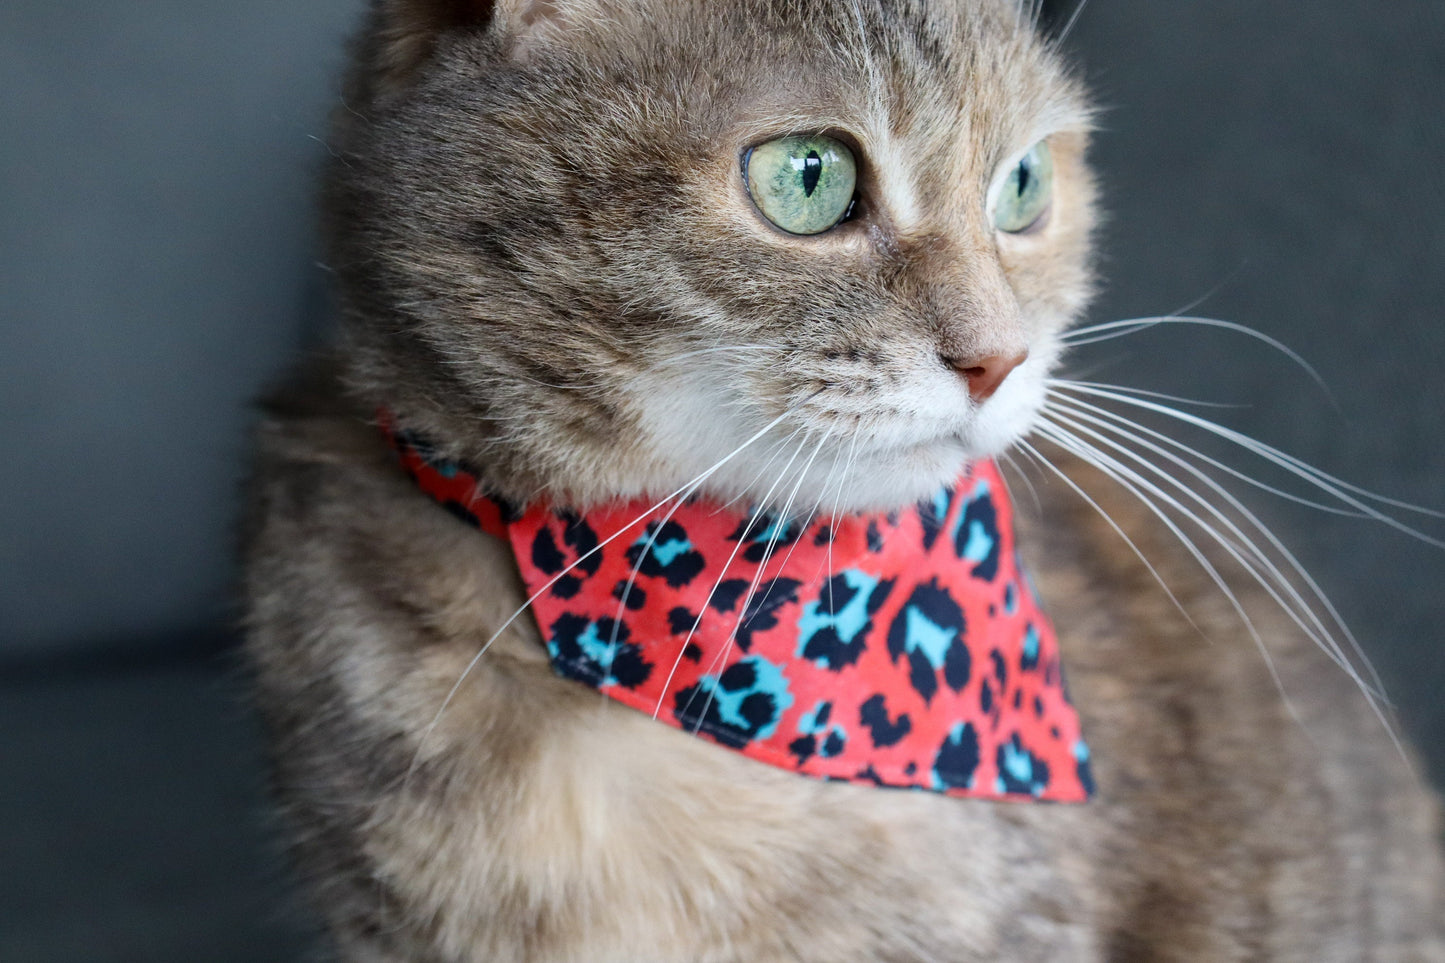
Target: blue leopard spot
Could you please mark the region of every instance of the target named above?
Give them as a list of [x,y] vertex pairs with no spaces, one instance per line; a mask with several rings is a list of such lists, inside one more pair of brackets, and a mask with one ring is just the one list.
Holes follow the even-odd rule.
[[1009,741],[998,748],[996,756],[998,775],[995,790],[1000,793],[1040,796],[1048,789],[1050,772],[1047,764],[1023,746],[1019,734],[1014,734]]
[[1073,748],[1073,755],[1076,761],[1077,773],[1080,783],[1086,795],[1092,797],[1095,793],[1096,787],[1091,767],[1091,754],[1087,745],[1080,739]]
[[837,671],[856,662],[863,652],[872,628],[872,617],[886,600],[894,585],[892,580],[882,581],[858,570],[848,569],[834,576],[820,589],[818,598],[804,606],[798,622],[799,638],[797,654],[833,671]]
[[904,657],[910,665],[910,681],[927,702],[938,689],[937,673],[942,670],[945,683],[955,691],[962,691],[971,676],[972,658],[965,643],[966,623],[963,611],[936,579],[915,589],[890,626],[888,638],[888,650],[894,661]]
[[975,563],[970,572],[971,576],[986,581],[992,581],[998,574],[1001,544],[997,515],[990,488],[986,481],[980,481],[966,504],[953,532],[953,541],[958,557]]
[[598,688],[619,685],[633,690],[650,676],[653,666],[643,658],[640,647],[630,642],[630,632],[626,624],[609,618],[591,621],[573,612],[560,617],[552,624],[547,645],[554,669],[560,674]]
[[830,724],[832,706],[831,702],[824,701],[819,703],[809,712],[804,714],[798,721],[798,730],[801,735],[789,744],[789,749],[797,758],[799,766],[815,753],[827,759],[838,755],[846,748],[847,733],[841,726]]
[[768,738],[774,733],[783,714],[793,703],[788,680],[779,667],[758,656],[750,656],[731,665],[718,676],[708,675],[678,693],[675,700],[674,713],[681,727],[688,731],[703,731],[725,745],[739,749],[754,739]]
[[1039,663],[1040,647],[1040,637],[1034,625],[1030,624],[1026,627],[1020,659],[1020,670],[1025,671],[1031,671],[1037,669]]
[[627,549],[626,558],[640,574],[652,577],[662,577],[670,587],[677,588],[687,585],[703,570],[706,564],[704,557],[693,545],[683,527],[670,520],[660,525],[654,523]]

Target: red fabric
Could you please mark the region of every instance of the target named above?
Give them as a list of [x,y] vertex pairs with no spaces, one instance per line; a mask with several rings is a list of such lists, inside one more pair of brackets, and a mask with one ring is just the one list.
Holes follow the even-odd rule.
[[510,542],[555,670],[674,727],[696,732],[760,761],[814,777],[925,789],[978,798],[1082,802],[1092,791],[1087,749],[1064,686],[1055,634],[1017,560],[1007,489],[992,462],[977,462],[935,499],[896,513],[781,525],[773,519],[698,501],[648,511],[648,503],[620,504],[579,516],[539,504],[518,513],[480,492],[471,473],[435,457],[417,438],[390,432],[404,465],[422,489],[462,519]]

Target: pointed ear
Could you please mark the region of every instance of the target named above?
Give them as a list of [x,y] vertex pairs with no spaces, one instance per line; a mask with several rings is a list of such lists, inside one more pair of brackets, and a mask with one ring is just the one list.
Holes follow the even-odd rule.
[[506,42],[516,43],[561,17],[557,0],[375,0],[369,40],[374,68],[380,76],[375,78],[383,89],[404,85],[433,52],[439,39],[448,33],[492,31]]

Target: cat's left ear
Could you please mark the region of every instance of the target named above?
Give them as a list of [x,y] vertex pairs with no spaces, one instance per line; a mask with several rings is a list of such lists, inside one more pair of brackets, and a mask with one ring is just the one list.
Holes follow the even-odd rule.
[[563,29],[566,17],[564,8],[578,6],[568,0],[375,0],[373,11],[374,70],[386,87],[403,86],[432,55],[440,38],[449,33],[464,32],[491,32],[512,54],[523,53],[537,40]]

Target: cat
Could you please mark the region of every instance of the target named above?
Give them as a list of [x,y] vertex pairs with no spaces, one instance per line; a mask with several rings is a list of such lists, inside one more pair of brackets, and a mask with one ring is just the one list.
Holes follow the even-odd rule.
[[[1364,680],[1239,537],[1197,558],[1143,506],[1104,482],[1133,477],[1098,441],[1108,422],[1055,372],[1094,287],[1088,97],[1022,5],[1001,0],[375,0],[363,29],[332,136],[325,225],[343,314],[341,340],[265,402],[245,523],[247,655],[273,748],[275,786],[296,857],[341,960],[482,961],[1445,960],[1445,882],[1437,801],[1395,748]],[[553,669],[563,664],[527,602],[585,563],[582,544],[569,570],[515,552],[506,535],[537,505],[577,521],[620,501],[778,521],[762,552],[810,549],[790,526],[894,522],[985,458],[1038,451],[1038,438],[1054,440],[1061,483],[1037,487],[1038,512],[1018,514],[1018,542],[1057,635],[1089,761],[1089,802],[1003,801],[815,778],[772,765],[616,702]],[[487,498],[436,504],[457,478],[473,478]]]

